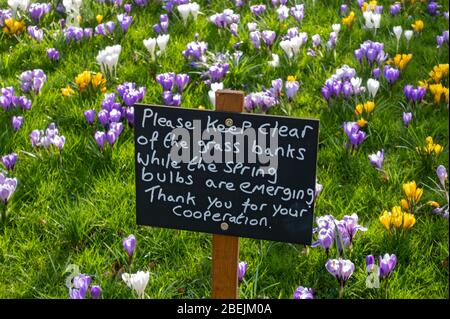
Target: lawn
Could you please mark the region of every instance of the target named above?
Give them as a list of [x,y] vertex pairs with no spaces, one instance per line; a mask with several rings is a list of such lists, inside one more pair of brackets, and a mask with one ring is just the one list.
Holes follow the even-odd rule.
[[[315,217],[331,214],[338,220],[355,212],[366,231],[357,233],[351,246],[345,249],[343,258],[353,261],[355,270],[347,282],[343,298],[449,298],[448,252],[449,222],[442,214],[436,214],[427,202],[436,201],[442,206],[449,202],[440,189],[436,169],[440,164],[448,168],[449,125],[448,94],[435,103],[431,80],[423,99],[414,104],[405,97],[404,86],[429,79],[434,66],[449,63],[448,39],[437,49],[436,37],[448,29],[448,1],[438,1],[440,15],[430,14],[428,1],[402,1],[400,12],[394,16],[389,10],[394,1],[377,1],[382,7],[380,28],[366,30],[362,10],[356,1],[319,0],[289,1],[286,5],[304,4],[304,17],[301,22],[290,16],[281,22],[271,1],[243,1],[243,7],[237,7],[234,1],[198,1],[201,10],[196,21],[191,15],[185,24],[176,8],[169,14],[167,49],[153,61],[142,40],[157,36],[152,27],[166,11],[159,0],[140,7],[131,0],[124,0],[121,6],[84,0],[79,13],[80,26],[95,28],[100,14],[104,22],[116,21],[115,31],[107,36],[97,35],[77,41],[65,41],[59,20],[66,15],[55,10],[59,1],[53,0],[51,11],[37,23],[19,8],[19,17],[27,26],[38,25],[44,36],[39,42],[25,30],[20,34],[0,32],[0,88],[14,87],[16,95],[25,96],[33,103],[29,111],[18,107],[0,109],[0,157],[15,152],[19,156],[13,171],[0,165],[1,174],[17,179],[17,189],[6,205],[0,200],[0,212],[9,217],[0,222],[0,298],[69,298],[66,267],[74,264],[102,288],[102,298],[136,298],[121,278],[123,272],[150,271],[150,279],[145,293],[151,298],[209,298],[211,293],[211,234],[135,226],[135,183],[133,130],[124,119],[124,129],[111,149],[108,144],[101,152],[93,136],[102,126],[97,122],[90,126],[83,113],[90,109],[101,110],[104,94],[100,87],[81,90],[74,79],[83,71],[102,72],[96,57],[105,47],[120,44],[122,48],[115,72],[106,74],[105,92],[113,93],[125,81],[147,88],[143,103],[163,104],[162,89],[155,76],[167,72],[190,74],[190,80],[182,95],[181,107],[214,109],[208,96],[210,82],[182,54],[188,43],[196,40],[208,42],[207,64],[215,63],[218,53],[242,52],[239,62],[228,60],[231,68],[221,80],[224,88],[241,90],[248,94],[270,88],[274,79],[297,81],[300,89],[291,100],[283,93],[266,114],[320,119],[320,130],[317,175],[323,189],[316,201]],[[333,245],[328,256],[322,248],[241,238],[239,260],[248,262],[248,269],[240,288],[240,298],[291,298],[298,286],[313,288],[316,298],[339,298],[339,284],[324,266],[329,258],[337,258],[339,251]],[[379,89],[374,98],[365,93],[326,100],[320,92],[326,80],[345,64],[355,69],[364,86],[374,75],[367,62],[360,64],[353,53],[366,40],[382,42],[388,58],[380,63]],[[403,184],[414,180],[423,191],[414,208],[403,209],[413,213],[416,222],[410,229],[388,231],[379,220],[384,210],[391,211],[405,196]],[[366,255],[377,257],[386,253],[397,255],[397,264],[379,290],[366,287]],[[34,130],[44,130],[53,122],[66,141],[61,151],[56,148],[33,147],[29,135]],[[308,39],[296,56],[289,58],[280,46],[283,37],[292,26],[308,34]],[[343,123],[357,121],[363,116],[367,121],[364,141],[354,149],[347,148]],[[26,70],[43,69],[47,78],[39,93],[22,93],[20,75]],[[396,53],[413,54],[393,85],[388,83],[382,69]],[[228,28],[218,28],[209,17],[228,8],[241,16],[235,36]],[[255,48],[249,35],[248,22],[256,22],[258,30],[274,30],[277,36],[271,48],[262,42],[260,49]],[[411,31],[416,20],[422,20],[425,26],[408,41],[403,34],[398,44],[393,29],[396,25]],[[119,26],[116,16],[124,12],[124,3],[133,3],[129,15],[134,18],[125,34]],[[135,234],[137,243],[131,267],[121,241],[130,234]],[[368,156],[383,149],[386,154],[381,170],[372,166]],[[326,46],[333,24],[341,23],[335,48]],[[375,102],[375,110],[355,114],[355,105],[368,100]],[[12,116],[23,116],[23,126],[16,132],[11,125]],[[266,10],[259,17],[252,12],[249,5],[266,4]],[[428,135],[443,149],[425,151]],[[61,55],[58,61],[51,60],[46,53],[47,48],[56,48]],[[313,34],[321,35],[322,43],[311,56]],[[350,26],[343,25],[342,19],[354,10],[355,16]],[[412,122],[406,127],[402,118],[404,112],[412,112]],[[279,67],[271,67],[272,53],[279,55]],[[442,75],[442,85],[449,86],[448,71]],[[60,90],[69,86],[74,91],[67,96]],[[0,9],[8,9],[7,0],[0,0]],[[344,15],[339,6],[349,3]]]

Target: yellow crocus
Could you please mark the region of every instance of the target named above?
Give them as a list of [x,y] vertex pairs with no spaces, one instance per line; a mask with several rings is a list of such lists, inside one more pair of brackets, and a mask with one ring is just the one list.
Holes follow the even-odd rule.
[[427,144],[433,144],[433,138],[431,136],[427,136],[425,140]]
[[363,127],[367,125],[368,121],[367,121],[363,118],[362,118],[358,120],[357,121],[358,126],[362,128]]
[[386,211],[385,210],[379,218],[380,223],[387,229],[389,230],[390,229],[391,221],[391,216],[389,212]]
[[423,189],[421,188],[417,188],[416,182],[414,181],[410,182],[408,182],[404,184],[403,185],[403,189],[405,193],[405,194],[409,200],[415,200],[416,202],[419,201],[422,196],[423,192]]
[[408,210],[409,208],[409,204],[407,200],[405,199],[401,199],[401,205],[404,209]]
[[293,82],[296,81],[296,77],[291,75],[290,74],[287,78],[288,83],[289,82]]
[[355,15],[354,11],[351,11],[349,15],[346,17],[342,18],[342,24],[348,26],[349,28],[352,24],[354,20],[355,16]]
[[89,71],[85,71],[76,76],[75,81],[81,93],[82,92],[87,88],[87,87],[91,81],[91,74]]
[[388,60],[387,62],[388,64],[392,64],[401,70],[403,70],[412,59],[412,54],[396,54],[393,59]]
[[106,83],[106,79],[103,78],[103,74],[99,72],[100,73],[96,73],[92,78],[91,82],[94,89],[98,88],[99,87],[103,87]]
[[65,88],[62,88],[61,90],[61,94],[64,96],[69,96],[73,94],[74,94],[74,90],[69,86]]
[[404,213],[403,216],[403,229],[408,229],[412,227],[415,224],[416,220],[413,214],[408,213]]
[[440,204],[438,202],[434,201],[428,201],[427,203],[428,205],[433,207],[438,208],[440,207]]
[[363,104],[359,104],[355,107],[355,111],[356,115],[361,115],[363,112],[368,113],[372,113],[375,107],[375,103],[371,101],[369,101]]
[[432,80],[436,83],[440,83],[444,77],[446,77],[449,73],[449,65],[448,63],[446,64],[439,64],[434,66],[432,71],[430,71],[429,75]]
[[436,155],[440,155],[438,154],[442,153],[443,149],[443,147],[439,144],[434,144],[434,151]]
[[391,217],[391,224],[395,226],[396,228],[400,228],[402,226],[403,218],[403,213],[400,206],[395,206],[392,208]]
[[416,20],[414,24],[411,25],[415,32],[421,32],[423,30],[424,26],[424,22],[421,20]]
[[432,95],[433,93],[434,98],[434,102],[435,104],[439,104],[441,100],[442,95],[445,94],[445,89],[440,82],[439,84],[434,84],[429,86],[429,88]]
[[96,15],[96,20],[99,25],[103,20],[103,16],[101,15]]

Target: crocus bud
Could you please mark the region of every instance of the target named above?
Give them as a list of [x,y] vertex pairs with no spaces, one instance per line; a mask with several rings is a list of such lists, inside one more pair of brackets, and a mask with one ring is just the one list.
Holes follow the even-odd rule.
[[367,256],[366,257],[366,270],[369,274],[370,273],[373,271],[375,264],[375,259],[373,255],[369,255]]
[[12,126],[14,130],[14,131],[18,131],[22,125],[23,123],[23,117],[21,116],[13,116],[11,122],[12,122]]
[[90,290],[91,295],[92,299],[99,299],[102,291],[100,286],[96,285],[95,285],[91,287]]
[[410,112],[403,112],[403,116],[402,114],[404,124],[407,128],[408,127],[410,122],[411,122],[412,118],[412,113]]
[[439,165],[436,170],[436,173],[439,179],[442,186],[445,187],[445,182],[448,177],[448,175],[445,166],[441,165]]
[[93,110],[86,110],[84,113],[85,118],[88,123],[88,124],[92,125],[94,121],[96,112],[92,109]]
[[127,237],[128,238],[123,239],[123,246],[125,249],[130,259],[131,259],[134,253],[136,245],[136,239],[134,235],[132,234]]
[[238,278],[239,282],[242,282],[248,267],[248,263],[246,262],[239,262],[238,267]]
[[16,153],[12,153],[2,157],[2,163],[6,169],[10,171],[13,170],[17,160],[17,155]]

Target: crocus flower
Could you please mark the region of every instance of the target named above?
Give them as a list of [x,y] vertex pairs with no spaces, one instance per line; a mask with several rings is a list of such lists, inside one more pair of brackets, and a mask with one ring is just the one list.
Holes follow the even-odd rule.
[[286,82],[285,81],[286,95],[291,101],[294,98],[298,91],[299,87],[299,82],[294,79],[296,78],[292,76],[288,76],[288,78]]
[[370,255],[366,256],[366,270],[369,274],[374,270],[375,266],[375,259],[373,255]]
[[156,42],[156,38],[148,38],[143,40],[144,45],[149,52],[152,59],[154,61],[156,56],[155,55]]
[[368,155],[371,165],[379,169],[381,169],[383,164],[384,158],[384,149],[381,150],[376,153]]
[[350,145],[353,147],[357,147],[363,142],[366,137],[366,136],[365,132],[359,130],[359,125],[355,122],[344,122],[343,127],[344,127],[344,131],[346,135],[348,138],[348,145]]
[[8,202],[16,190],[17,184],[17,179],[15,178],[9,178],[5,176],[0,171],[0,200],[7,206]]
[[86,110],[84,113],[85,118],[88,123],[92,125],[94,121],[96,112],[94,112],[96,111],[92,109],[90,110]]
[[32,20],[36,23],[37,23],[41,20],[44,15],[50,12],[51,8],[51,4],[49,3],[32,3],[28,8],[28,12]]
[[122,274],[122,278],[128,287],[134,290],[135,290],[139,297],[139,298],[143,299],[144,297],[144,292],[149,280],[149,276],[150,276],[149,272],[138,271],[138,272],[134,274],[124,273]]
[[170,35],[166,34],[162,35],[160,35],[156,38],[156,42],[158,46],[159,50],[160,55],[161,54],[165,52],[167,47],[168,42],[170,38]]
[[319,183],[318,184],[316,180],[315,191],[315,198],[317,198],[319,196],[323,189],[323,185]]
[[250,6],[250,9],[251,11],[255,16],[259,16],[265,12],[266,8],[266,6],[262,4],[257,4],[259,5],[254,5]]
[[42,29],[40,29],[36,26],[28,26],[27,29],[28,34],[34,39],[38,42],[41,42],[43,38],[44,34]]
[[301,286],[295,290],[293,297],[293,299],[314,299],[314,291],[310,288],[308,288]]
[[17,160],[17,155],[16,153],[12,153],[2,157],[1,162],[2,160],[2,163],[7,170],[11,171],[13,170]]
[[262,32],[262,38],[265,44],[270,48],[271,48],[276,36],[276,34],[274,31],[268,30],[266,30]]
[[372,73],[375,79],[378,80],[379,76],[380,76],[381,70],[378,68],[374,68],[372,71]]
[[317,241],[313,243],[312,243],[311,247],[317,247],[319,246],[323,248],[328,256],[328,252],[331,247],[333,244],[335,237],[335,233],[333,229],[327,228],[324,228],[320,229],[318,234]]
[[124,33],[126,33],[131,23],[132,23],[133,17],[128,15],[125,13],[123,14],[121,14],[117,15],[117,19],[121,28]]
[[92,299],[99,299],[102,291],[100,286],[96,285],[94,285],[90,288],[90,292]]
[[321,38],[319,34],[316,34],[311,37],[313,44],[314,47],[319,47],[321,44]]
[[261,34],[258,30],[250,32],[250,37],[252,44],[255,49],[260,49],[261,45]]
[[345,260],[341,258],[337,259],[331,259],[326,262],[325,267],[329,273],[335,277],[339,283],[341,288],[342,289],[345,285],[348,279],[350,278],[354,271],[355,267],[353,263],[349,260]]
[[123,239],[123,246],[129,256],[130,264],[136,247],[136,240],[135,236],[131,234],[126,238]]
[[395,254],[390,255],[386,253],[383,257],[379,256],[379,275],[380,279],[387,278],[391,273],[395,267],[397,262],[397,258]]
[[363,232],[368,230],[364,227],[358,224],[358,218],[357,214],[353,213],[352,215],[345,215],[342,220],[337,223],[338,228],[341,236],[344,241],[348,240],[348,244],[352,244],[353,239],[356,234],[359,230]]
[[348,10],[348,5],[346,4],[342,4],[340,7],[340,11],[342,15],[346,15]]
[[238,267],[238,281],[241,282],[242,282],[245,275],[248,267],[248,263],[244,261],[245,262],[239,262]]
[[46,50],[47,56],[48,56],[50,60],[56,61],[60,59],[60,53],[54,48],[50,48]]
[[403,118],[404,125],[407,127],[408,127],[410,122],[411,122],[412,118],[412,113],[410,112],[403,112],[402,118]]
[[406,85],[403,90],[407,101],[410,102],[417,103],[422,101],[424,97],[426,92],[426,88],[419,86],[415,88],[411,85]]
[[12,126],[14,130],[14,131],[18,131],[22,125],[23,123],[23,117],[21,116],[13,116],[11,122],[12,122]]
[[401,10],[401,6],[400,2],[398,2],[394,3],[394,4],[390,6],[390,13],[392,16],[396,16],[400,11]]
[[445,181],[447,180],[448,176],[447,171],[444,165],[439,165],[436,170],[436,173],[441,184],[445,189]]
[[101,131],[97,131],[94,136],[95,140],[97,144],[100,148],[102,151],[104,148],[104,147],[106,140],[106,135],[105,133]]
[[185,74],[177,74],[176,77],[176,81],[175,81],[177,86],[180,91],[183,91],[185,87],[186,87],[189,82],[189,75]]
[[304,4],[299,4],[290,8],[290,12],[294,19],[301,23],[304,17]]
[[395,83],[399,77],[400,75],[400,71],[397,69],[388,65],[385,65],[383,71],[384,76],[389,84],[391,85]]
[[375,98],[375,97],[380,85],[379,81],[378,81],[374,79],[370,78],[367,82],[367,88],[369,93],[369,97]]

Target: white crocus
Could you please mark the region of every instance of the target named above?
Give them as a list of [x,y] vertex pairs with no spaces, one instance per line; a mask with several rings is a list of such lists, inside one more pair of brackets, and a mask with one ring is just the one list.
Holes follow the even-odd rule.
[[194,2],[190,4],[190,12],[192,15],[195,21],[196,19],[197,21],[198,14],[200,9],[200,5],[198,3]]
[[138,271],[136,274],[132,274],[124,273],[122,274],[122,278],[128,287],[135,290],[140,298],[143,299],[144,297],[144,292],[148,283],[149,279],[149,272]]
[[381,20],[381,14],[374,13],[373,15],[372,13],[372,18],[374,26],[375,30],[376,29],[380,28]]
[[248,22],[250,23],[247,23],[247,27],[249,31],[249,32],[253,32],[257,30],[257,24],[252,22]]
[[274,67],[278,67],[279,65],[279,56],[276,54],[272,53],[272,61],[270,61],[268,62],[269,66]]
[[341,25],[339,24],[334,24],[332,25],[332,29],[336,34],[337,35],[338,35],[341,29]]
[[29,0],[8,0],[8,6],[15,12],[19,9],[24,10],[24,11],[28,8],[29,2]]
[[404,35],[407,41],[407,45],[409,45],[409,42],[413,36],[413,30],[405,30]]
[[396,51],[398,52],[399,43],[403,30],[401,26],[394,26],[393,29],[393,31],[397,40]]
[[65,8],[67,16],[66,21],[66,25],[71,26],[78,26],[79,22],[78,18],[80,15],[80,8],[82,4],[82,0],[63,0],[63,4]]
[[165,52],[166,50],[167,44],[169,40],[170,36],[169,34],[165,34],[163,35],[159,35],[156,40],[156,42],[160,51],[159,50],[158,54],[161,54]]
[[358,77],[354,77],[350,79],[353,89],[353,90],[355,94],[359,94],[361,91],[361,89],[362,79]]
[[284,40],[280,42],[280,46],[290,60],[293,56],[294,56],[290,41],[291,40]]
[[144,45],[149,52],[151,57],[153,61],[155,60],[155,56],[156,40],[155,38],[148,38],[143,40]]
[[380,85],[379,81],[378,81],[375,79],[369,78],[367,82],[367,88],[369,93],[369,97],[375,98],[376,95]]
[[104,50],[100,50],[97,56],[96,60],[99,65],[100,65],[101,69],[102,72],[106,74],[108,71],[110,75],[116,75],[116,71],[119,58],[122,49],[120,45],[116,45],[112,46],[107,46]]
[[215,92],[218,90],[222,90],[224,88],[223,83],[212,83],[210,89],[210,91],[208,93],[210,101],[213,106],[215,106]]
[[182,4],[177,6],[177,9],[184,23],[186,23],[187,22],[190,11],[190,5],[189,3],[187,4]]
[[373,13],[372,11],[368,10],[363,13],[363,16],[365,20],[365,27],[368,29],[374,29],[376,33],[376,29],[380,28],[381,18],[381,14]]

